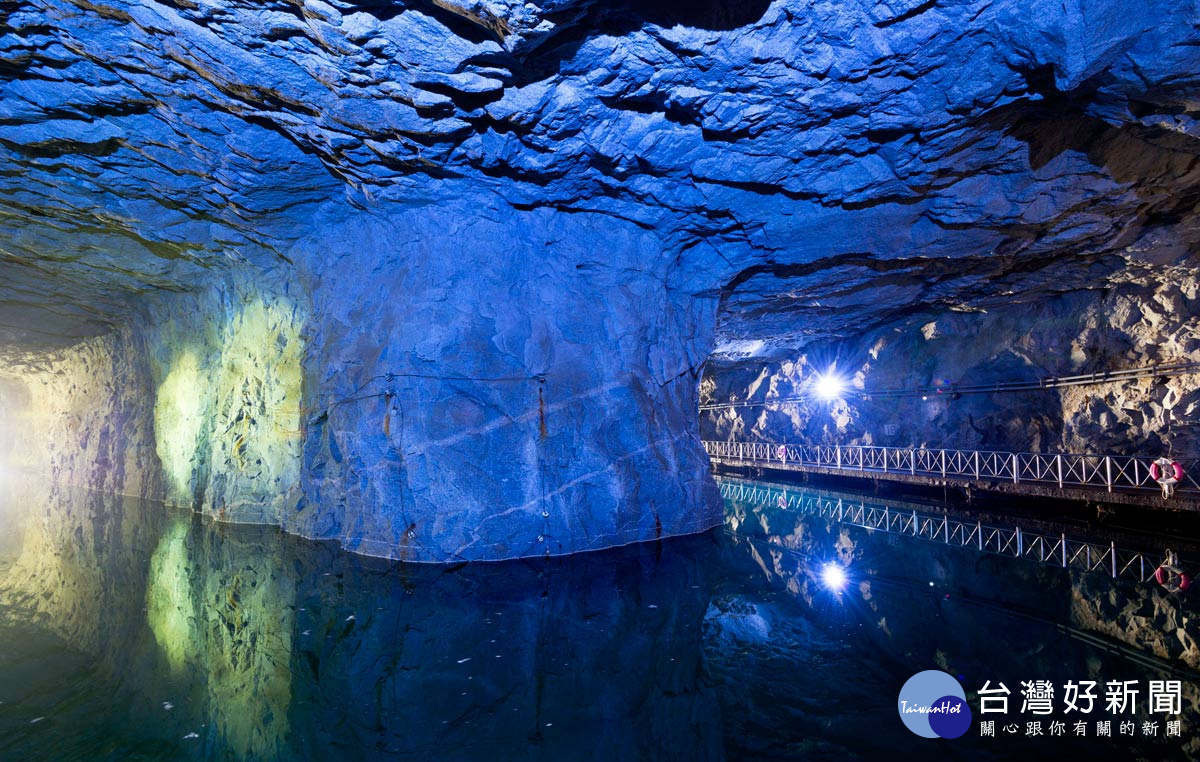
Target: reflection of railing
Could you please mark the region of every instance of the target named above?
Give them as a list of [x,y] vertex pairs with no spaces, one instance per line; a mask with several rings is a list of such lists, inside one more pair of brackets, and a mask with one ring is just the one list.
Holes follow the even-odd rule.
[[1102,572],[1114,578],[1125,576],[1144,582],[1152,579],[1160,561],[1141,552],[1117,548],[1114,541],[1106,544],[1066,538],[1065,532],[1055,536],[1014,527],[1001,527],[956,520],[944,515],[920,514],[916,510],[790,491],[782,488],[719,479],[721,495],[727,500],[794,510],[871,530],[910,536],[1012,557],[1029,559],[1045,564],[1091,572]]
[[[737,465],[755,465],[787,470],[819,469],[880,475],[893,474],[960,480],[989,481],[1067,487],[1103,488],[1110,492],[1117,490],[1160,490],[1150,471],[1150,460],[1131,457],[1072,454],[1011,453],[1007,452],[858,446],[814,446],[760,442],[704,441],[704,447],[713,461]],[[1184,472],[1183,478],[1175,487],[1176,491],[1200,492],[1196,474],[1200,460],[1179,460]]]

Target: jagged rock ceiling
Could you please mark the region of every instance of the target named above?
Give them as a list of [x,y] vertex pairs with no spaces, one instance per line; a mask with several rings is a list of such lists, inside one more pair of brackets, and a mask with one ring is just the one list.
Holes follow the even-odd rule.
[[345,208],[387,214],[390,205],[436,204],[470,216],[482,209],[594,211],[658,232],[665,257],[677,257],[689,289],[726,294],[719,345],[753,339],[776,349],[924,310],[973,309],[990,299],[1035,298],[1044,291],[1099,286],[1123,268],[1186,260],[1195,249],[1200,15],[1189,0],[1144,2],[1133,14],[1124,2],[791,1],[732,3],[458,0],[73,2],[0,3],[0,343],[19,350],[54,346],[110,328],[147,292],[195,288],[217,269],[312,266],[294,258],[293,243]]

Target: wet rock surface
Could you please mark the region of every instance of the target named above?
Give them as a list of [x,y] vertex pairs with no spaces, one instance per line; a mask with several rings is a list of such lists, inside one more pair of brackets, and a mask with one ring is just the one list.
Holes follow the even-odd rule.
[[[195,371],[198,405],[156,409],[154,450],[161,462],[133,481],[232,520],[265,521],[383,555],[430,560],[557,554],[702,529],[720,521],[692,413],[705,357],[779,359],[818,338],[856,336],[922,310],[934,315],[1105,287],[1132,271],[1171,263],[1190,271],[1195,242],[1197,16],[1190,3],[1158,0],[1131,15],[1123,4],[854,2],[598,4],[594,2],[112,2],[0,3],[0,344],[11,376],[45,369],[46,353],[95,336],[123,335],[131,348],[124,390],[147,407]],[[667,508],[680,493],[709,507],[686,516]],[[269,340],[262,350],[236,344],[248,335]]]

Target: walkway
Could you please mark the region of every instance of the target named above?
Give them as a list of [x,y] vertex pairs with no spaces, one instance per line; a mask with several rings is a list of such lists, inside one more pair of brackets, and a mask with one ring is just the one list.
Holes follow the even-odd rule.
[[[1100,492],[1138,496],[1141,503],[1162,493],[1150,473],[1151,458],[1081,454],[1017,453],[989,451],[853,446],[813,446],[766,442],[704,441],[704,445],[714,465],[766,468],[784,471],[807,472],[933,484],[963,484],[1043,496],[1083,497]],[[1179,459],[1185,475],[1175,489],[1180,502],[1193,503],[1200,498],[1200,460]]]

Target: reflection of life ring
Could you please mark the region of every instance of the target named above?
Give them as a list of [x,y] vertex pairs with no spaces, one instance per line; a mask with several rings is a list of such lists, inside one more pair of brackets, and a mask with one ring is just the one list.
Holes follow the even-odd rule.
[[1155,572],[1155,580],[1163,587],[1172,592],[1179,591],[1186,591],[1190,585],[1190,577],[1177,566],[1164,563],[1157,568]]
[[787,500],[785,495],[782,494],[777,497],[777,507],[787,509]]
[[782,461],[786,461],[787,451],[785,446],[781,444],[777,446],[776,451],[776,457]]
[[[1177,461],[1169,461],[1165,458],[1160,458],[1150,463],[1150,475],[1153,480],[1161,484],[1165,481],[1171,483],[1176,483],[1182,481],[1184,474],[1182,467]],[[1171,470],[1168,476],[1165,471],[1168,466]]]

